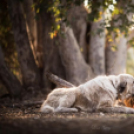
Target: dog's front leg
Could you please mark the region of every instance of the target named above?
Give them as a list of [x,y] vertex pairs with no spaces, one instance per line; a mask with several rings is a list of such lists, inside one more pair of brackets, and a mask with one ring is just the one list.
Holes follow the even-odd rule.
[[98,107],[96,111],[98,112],[111,113],[121,113],[130,114],[134,114],[134,109],[133,108],[125,107],[100,107],[99,109]]

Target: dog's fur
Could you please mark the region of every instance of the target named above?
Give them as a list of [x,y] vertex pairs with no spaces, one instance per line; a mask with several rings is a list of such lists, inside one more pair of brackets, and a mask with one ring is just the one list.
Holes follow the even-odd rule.
[[40,111],[44,113],[57,112],[78,112],[79,110],[89,112],[96,112],[100,111],[102,112],[129,113],[133,113],[134,115],[134,110],[133,108],[123,107],[115,107],[114,105],[116,100],[119,99],[123,101],[134,94],[134,77],[128,74],[122,74],[115,76],[116,75],[104,76],[99,76],[77,87],[67,88],[58,88],[52,91],[47,97],[47,98],[42,105]]

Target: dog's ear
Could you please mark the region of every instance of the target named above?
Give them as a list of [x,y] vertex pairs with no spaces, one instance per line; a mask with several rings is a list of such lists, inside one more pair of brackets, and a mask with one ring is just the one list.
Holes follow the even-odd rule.
[[120,94],[121,93],[126,89],[127,83],[126,78],[122,76],[120,76],[120,80],[119,89]]

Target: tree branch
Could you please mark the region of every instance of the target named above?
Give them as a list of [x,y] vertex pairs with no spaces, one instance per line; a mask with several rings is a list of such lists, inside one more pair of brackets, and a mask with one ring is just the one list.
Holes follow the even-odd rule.
[[58,86],[61,87],[66,87],[67,88],[74,87],[76,86],[71,83],[64,80],[53,74],[47,72],[46,74],[47,78]]

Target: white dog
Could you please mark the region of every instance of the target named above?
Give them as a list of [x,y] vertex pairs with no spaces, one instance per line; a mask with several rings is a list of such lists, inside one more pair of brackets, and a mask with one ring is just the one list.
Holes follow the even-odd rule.
[[104,76],[99,76],[77,87],[67,88],[58,88],[52,91],[47,97],[47,98],[42,105],[40,111],[44,113],[57,112],[78,112],[79,110],[89,112],[95,112],[99,111],[103,112],[107,112],[112,113],[110,112],[119,113],[133,113],[134,115],[134,110],[133,108],[123,107],[115,107],[114,105],[116,100],[119,99],[123,101],[124,100],[133,95],[134,95],[134,77],[128,74],[122,74],[115,76],[116,75]]

